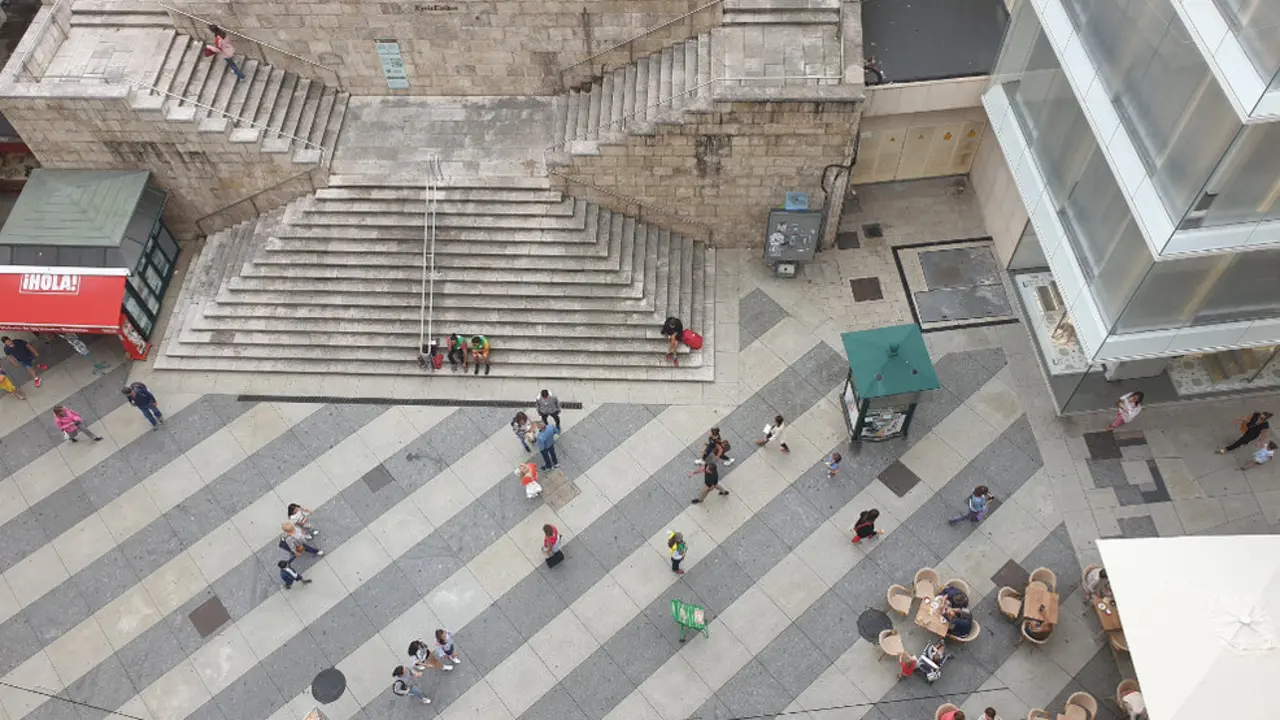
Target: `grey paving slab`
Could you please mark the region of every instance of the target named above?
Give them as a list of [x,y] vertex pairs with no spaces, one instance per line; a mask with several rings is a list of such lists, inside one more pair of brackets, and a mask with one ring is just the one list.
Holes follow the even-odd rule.
[[577,704],[589,720],[601,720],[637,686],[629,680],[621,667],[601,648],[593,653],[568,675],[559,684]]
[[[541,573],[534,572],[526,576],[496,601],[496,605],[506,614],[523,638],[527,640],[532,637],[569,606],[557,593],[550,580]],[[574,556],[574,564],[580,566],[585,559],[594,560],[585,552],[582,556]],[[557,572],[556,581],[563,579],[563,575]]]
[[637,686],[663,665],[677,650],[649,618],[642,614],[634,618],[610,638],[602,647],[618,665],[631,682]]
[[658,479],[653,482],[643,482],[616,505],[621,513],[643,538],[668,528],[671,519],[680,513],[692,495],[682,492],[685,487],[669,486]]
[[1159,535],[1154,521],[1151,516],[1134,516],[1136,517],[1120,518],[1117,521],[1119,526],[1124,537],[1129,538],[1158,537]]
[[[206,588],[168,615],[161,621],[169,630],[174,638],[188,655],[194,652],[204,645],[206,639],[199,634],[190,620],[190,614],[202,605],[214,597],[212,589]],[[126,648],[116,652],[123,652],[132,645],[139,643],[141,636],[126,644]]]
[[573,602],[598,582],[615,564],[605,564],[594,551],[595,547],[586,540],[584,534],[568,540],[563,549],[567,559],[554,568],[548,568],[544,563],[538,566],[537,572],[547,579],[558,596],[567,604]]
[[952,645],[963,649],[957,652],[965,663],[969,662],[990,672],[995,672],[1013,655],[1019,643],[1020,625],[1005,618],[998,608],[997,600],[993,593],[971,607],[974,618],[982,627],[982,635],[973,642],[961,645]]
[[[95,612],[141,580],[121,549],[117,547],[108,551],[100,558],[70,578],[69,583],[85,600],[91,612]],[[61,586],[55,592],[67,592],[68,588]]]
[[[941,387],[925,394],[924,399],[917,406],[909,432],[911,437],[921,437],[935,427],[961,404],[961,399],[954,393],[945,387]],[[943,360],[952,356],[948,354]],[[969,395],[965,394],[966,400]]]
[[191,611],[188,616],[197,633],[202,637],[206,638],[214,634],[227,623],[231,621],[231,616],[219,597],[215,596],[210,598]]
[[1006,586],[1018,589],[1026,585],[1029,579],[1029,572],[1018,563],[1017,561],[1010,559],[995,573],[991,576],[990,580],[998,587]]
[[720,546],[740,569],[754,582],[758,582],[792,550],[765,522],[760,515],[756,515],[748,520]]
[[176,554],[183,549],[180,542],[165,518],[161,517],[150,523],[120,544],[120,548],[133,569],[139,577],[144,578],[167,563]]
[[464,566],[444,538],[443,534],[434,533],[405,551],[395,562],[394,566],[398,567],[419,594],[424,596]]
[[[834,587],[812,604],[794,623],[798,626],[830,662],[834,662],[858,639],[857,618],[863,609],[874,606],[865,599],[865,595],[856,596],[847,601]],[[874,594],[883,597],[887,585],[866,586],[875,590]],[[867,578],[868,583],[880,578]]]
[[[295,635],[267,657],[259,666],[264,669],[275,685],[284,694],[291,698],[307,689],[317,673],[331,665],[323,650],[310,633],[305,631]],[[389,667],[387,673],[389,687],[391,682]],[[402,651],[401,647],[392,650]],[[213,703],[205,703],[206,707]]]
[[1003,433],[1003,437],[1024,453],[1036,464],[1043,465],[1043,457],[1036,437],[1031,426],[1028,416],[1024,414],[1014,421]]
[[692,717],[701,720],[733,720],[735,716],[728,706],[716,695],[712,696]]
[[787,312],[763,290],[756,289],[739,299],[739,332],[741,336],[748,336],[753,339],[762,336],[779,322],[788,316]]
[[43,644],[47,645],[91,615],[93,611],[80,593],[73,588],[68,588],[65,592],[51,593],[24,609],[21,614],[30,625]]
[[142,633],[139,637],[140,642],[127,644],[116,653],[134,686],[138,688],[146,688],[183,661],[187,656],[187,652],[180,643],[166,624],[158,623]]
[[977,362],[984,367],[994,375],[1008,363],[1007,355],[1004,349],[1000,347],[991,347],[964,351],[969,358]]
[[[994,494],[1001,499],[1011,497],[1031,477],[1042,467],[1042,462],[1033,459],[1014,445],[1008,438],[1012,427],[985,447],[967,467],[957,474],[956,478],[970,491],[980,484],[987,485]],[[992,508],[991,512],[998,512],[998,504]]]
[[1126,485],[1124,486],[1115,488],[1115,493],[1117,500],[1121,506],[1130,506],[1148,504],[1143,490],[1140,486]]
[[801,629],[793,624],[782,631],[756,659],[763,667],[792,698],[798,696],[826,670],[829,664],[823,654]]
[[[1124,676],[1114,653],[1109,645],[1104,645],[1097,652],[1074,677],[1074,681],[1084,690],[1100,700],[1114,697],[1116,688]],[[1062,699],[1070,695],[1069,691]]]
[[384,628],[401,615],[406,607],[410,607],[421,598],[412,581],[399,565],[392,563],[358,587],[351,595],[358,607],[376,628]]
[[[300,470],[313,460],[317,455],[309,451],[294,431],[282,434],[257,451],[247,461],[256,469],[256,473],[274,487]],[[309,419],[304,419],[300,425],[307,423]]]
[[791,368],[814,387],[821,395],[825,395],[846,381],[848,374],[848,364],[842,353],[837,352],[825,343],[818,343],[791,364]]
[[[353,597],[347,596],[327,611],[318,619],[310,624],[307,630],[328,659],[331,666],[336,665],[358,648],[369,638],[376,634],[383,626],[375,626],[365,614]],[[424,634],[430,631],[424,628]]]
[[31,509],[45,536],[49,538],[56,538],[79,522],[92,515],[97,509],[89,499],[89,495],[81,481],[73,480],[57,490],[45,499],[53,502],[41,502]]
[[352,483],[340,493],[344,501],[352,507],[358,517],[366,524],[374,523],[387,511],[397,504],[408,500],[408,495],[402,487],[394,483],[389,473],[383,471],[385,481],[378,490],[372,490],[367,481]]
[[1068,597],[1079,587],[1081,576],[1081,566],[1075,553],[1065,524],[1060,524],[1020,563],[1031,572],[1038,567],[1047,567],[1055,572],[1057,579],[1057,592],[1062,597]]
[[879,475],[879,480],[899,497],[904,497],[917,485],[921,482],[920,478],[912,471],[899,461],[895,461]]
[[4,463],[10,475],[17,472],[56,447],[65,441],[54,428],[48,414],[41,414],[4,436],[3,440],[5,446]]
[[971,352],[947,353],[935,362],[934,366],[941,385],[959,398],[966,399],[983,386],[996,372],[987,367]]
[[[182,454],[184,450],[169,431],[167,423],[158,430],[144,433],[128,445],[123,454],[132,468],[139,482],[160,470]],[[186,414],[184,409],[179,415]]]
[[[252,408],[255,403],[237,403],[216,408],[207,395],[189,405],[180,412],[173,422],[167,421],[163,427],[163,431],[168,433],[178,447],[184,452],[191,449],[226,425],[232,419],[225,416],[230,412],[236,410],[241,414]],[[164,407],[160,405],[162,412]]]
[[219,709],[229,718],[265,718],[288,701],[262,665],[258,665],[245,674],[239,682],[234,683],[218,694],[214,699]]
[[386,406],[354,404],[348,405],[324,405],[292,429],[292,433],[311,454],[317,456],[333,448],[373,419],[387,410]]
[[480,673],[486,674],[498,665],[523,644],[524,638],[515,625],[501,608],[496,605],[490,605],[464,627],[455,631],[456,645],[460,655],[464,655],[470,665],[477,668]]
[[437,529],[446,540],[460,561],[467,563],[504,534],[503,528],[499,525],[498,520],[488,509],[478,502],[473,502],[454,515],[451,519]]
[[64,691],[65,695],[77,699],[83,704],[78,707],[80,718],[103,718],[109,715],[101,709],[114,709],[126,703],[142,689],[134,685],[124,665],[118,657],[113,656],[98,665],[93,673],[86,674],[69,685]]
[[782,711],[789,703],[785,689],[759,661],[753,660],[748,663],[716,693],[716,697],[720,700],[734,717],[770,716]]
[[1100,432],[1085,433],[1083,437],[1092,459],[1096,461],[1107,460],[1121,460],[1122,454],[1113,432],[1102,431]]
[[234,716],[230,718],[226,716],[216,704],[211,701],[202,706],[188,716],[185,720],[238,720]]
[[0,671],[7,673],[17,667],[28,658],[41,650],[43,646],[38,635],[24,615],[18,614],[0,625],[0,648],[5,649],[0,655]]
[[[756,515],[789,550],[795,549],[828,517],[827,513],[822,512],[795,487],[791,486],[781,492]],[[744,565],[744,569],[751,570]]]
[[[339,546],[361,531],[365,526],[364,522],[343,496],[339,495],[324,503],[320,508],[315,508],[320,518],[319,522],[323,523],[323,534],[314,540],[313,544],[324,550]],[[312,556],[308,554],[298,560],[309,562]],[[270,549],[276,547],[276,540],[265,546]]]
[[204,539],[206,535],[221,525],[227,519],[225,507],[215,495],[212,487],[206,485],[178,504],[168,512],[164,518],[184,545],[189,546]]
[[[618,506],[614,506],[574,538],[570,542],[586,548],[591,555],[606,567],[611,568],[618,565],[645,542],[646,536],[638,531]],[[655,481],[651,478],[643,484]]]
[[[273,486],[272,476],[259,474],[255,469],[256,463],[250,458],[239,463],[233,469],[210,482],[206,487],[215,502],[222,510],[225,517],[233,516],[251,505],[271,490]],[[281,514],[282,518],[288,518],[283,508]]]
[[395,480],[384,464],[380,464],[365,474],[361,479],[370,492],[377,493]]
[[753,578],[745,572],[722,547],[718,547],[703,558],[694,569],[685,574],[684,581],[703,598],[709,611],[719,614],[725,610],[753,584]]
[[[868,553],[867,559],[875,563],[893,582],[910,586],[917,571],[926,567],[936,567],[945,556],[936,552],[918,538],[907,527],[900,527],[898,530],[881,538]],[[887,585],[882,588],[882,592],[887,589]]]
[[[211,588],[233,620],[238,620],[271,596],[280,591],[281,586],[277,568],[265,568],[258,555],[251,555],[211,583]],[[277,551],[277,557],[284,554]]]
[[591,414],[618,445],[624,442],[652,420],[657,415],[666,410],[666,406],[612,403],[606,403],[596,408]]
[[824,393],[819,392],[808,380],[793,368],[787,368],[760,391],[761,398],[785,418],[793,420],[820,399]]
[[[1117,713],[1113,704],[1105,701],[1115,696],[1115,687],[1119,682],[1118,678],[1116,683],[1112,686],[1109,693],[1094,696],[1098,701],[1098,713],[1092,720],[1123,720],[1128,716]],[[1064,707],[1068,697],[1076,692],[1088,692],[1087,688],[1078,680],[1073,678],[1048,705],[1055,710]]]
[[1126,486],[1130,483],[1122,468],[1120,459],[1105,459],[1099,460],[1091,459],[1085,461],[1091,477],[1096,487],[1114,487],[1118,488]]
[[[478,503],[500,528],[512,528],[534,511],[540,504],[536,501],[530,501],[526,495],[522,486],[513,475],[499,482],[477,498]],[[545,492],[550,492],[559,478],[555,472],[545,472],[540,476]]]
[[587,716],[579,707],[574,699],[563,686],[558,685],[545,694],[524,713],[520,717],[524,720],[588,720]]

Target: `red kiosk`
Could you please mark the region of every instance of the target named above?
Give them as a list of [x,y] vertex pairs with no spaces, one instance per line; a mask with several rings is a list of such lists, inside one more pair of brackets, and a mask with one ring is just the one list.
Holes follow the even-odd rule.
[[149,185],[147,171],[38,170],[33,171],[0,233],[0,329],[45,333],[116,334],[131,359],[146,358],[163,297],[174,272],[179,249],[161,219],[166,193]]

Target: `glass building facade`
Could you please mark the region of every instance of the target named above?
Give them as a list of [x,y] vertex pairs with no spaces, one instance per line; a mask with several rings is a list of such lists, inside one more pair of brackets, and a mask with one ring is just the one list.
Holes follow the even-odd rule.
[[[1239,114],[1170,0],[1031,0],[1019,4],[1007,32],[984,104],[1001,109],[1007,129],[996,136],[1011,167],[1034,173],[1039,197],[1026,203],[1033,220],[1049,224],[1071,252],[1044,252],[1030,223],[1009,267],[1013,273],[1028,272],[1058,279],[1049,291],[1030,291],[1032,281],[1025,280],[1024,309],[1044,325],[1040,350],[1061,410],[1084,410],[1092,402],[1115,403],[1105,376],[1129,359],[1159,368],[1159,339],[1185,328],[1217,329],[1280,320],[1280,198],[1280,122],[1256,122]],[[1238,16],[1242,43],[1257,66],[1280,68],[1280,1],[1216,0],[1222,12]],[[1076,304],[1073,318],[1059,313],[1062,263],[1069,261],[1091,302]],[[1071,327],[1087,320],[1103,334],[1101,340],[1083,344]],[[1261,360],[1251,357],[1240,365],[1262,372],[1271,364],[1269,348]],[[1064,361],[1057,343],[1081,355]],[[1127,336],[1138,352],[1115,350]],[[1240,237],[1253,239],[1244,246],[1231,246]]]

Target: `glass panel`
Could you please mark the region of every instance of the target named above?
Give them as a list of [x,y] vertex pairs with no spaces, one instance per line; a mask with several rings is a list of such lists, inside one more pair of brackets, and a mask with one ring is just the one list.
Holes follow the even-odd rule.
[[1209,205],[1200,224],[1207,226],[1275,219],[1280,218],[1280,144],[1280,122],[1245,127],[1225,156],[1221,165],[1206,190],[1215,195],[1200,202]]
[[1047,267],[1048,262],[1032,224],[1029,222],[1025,225],[1023,233],[1014,252],[1009,264],[1009,270],[1021,270]]
[[1198,325],[1280,317],[1280,286],[1275,281],[1280,275],[1280,250],[1273,249],[1248,252],[1232,255],[1230,265],[1215,279],[1199,307],[1193,324]]
[[1093,61],[1138,149],[1170,216],[1177,222],[1187,213],[1241,125],[1206,62],[1168,0],[1065,0],[1066,6]]
[[1156,263],[1152,268],[1115,326],[1116,333],[1130,333],[1161,329],[1184,327],[1192,324],[1196,311],[1212,281],[1213,276],[1230,263],[1230,256],[1206,256]]
[[1272,0],[1214,0],[1219,9],[1227,19],[1245,52],[1261,75],[1268,78],[1273,78],[1280,74],[1280,4]]
[[149,286],[149,299],[160,295],[164,286],[164,279],[152,266],[148,265],[143,269],[143,274]]
[[159,232],[157,236],[157,241],[158,245],[167,257],[169,261],[176,261],[179,249],[177,244],[171,236],[165,225],[161,223]]
[[166,279],[171,275],[172,264],[157,247],[149,254],[148,259],[152,266]]

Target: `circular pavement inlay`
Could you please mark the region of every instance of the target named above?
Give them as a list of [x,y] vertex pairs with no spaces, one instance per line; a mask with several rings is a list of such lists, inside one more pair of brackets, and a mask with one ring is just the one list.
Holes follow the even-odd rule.
[[345,691],[346,681],[344,674],[336,668],[329,668],[321,671],[314,679],[310,690],[315,700],[323,704],[327,704],[335,701],[341,697]]
[[893,629],[891,618],[883,611],[869,608],[860,614],[857,621],[859,635],[864,639],[870,642],[878,642],[880,633],[884,630]]

